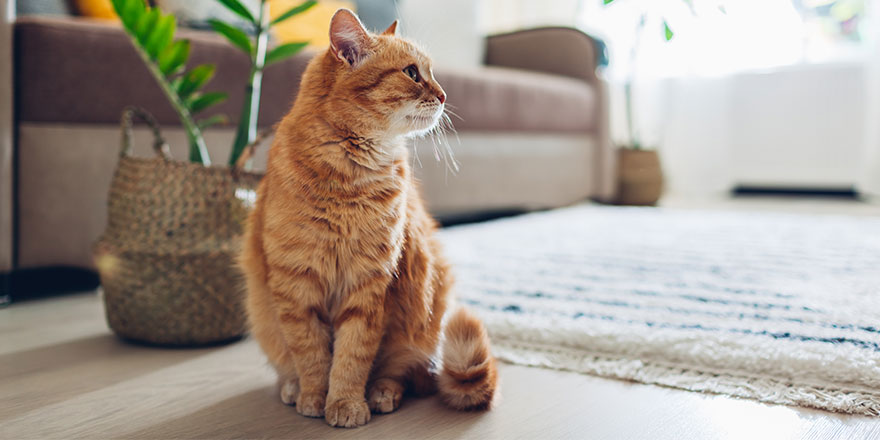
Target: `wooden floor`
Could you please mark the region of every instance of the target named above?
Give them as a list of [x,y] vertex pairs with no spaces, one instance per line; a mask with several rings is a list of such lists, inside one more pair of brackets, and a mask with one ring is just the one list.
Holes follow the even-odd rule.
[[[507,365],[501,366],[502,398],[496,409],[486,413],[459,413],[445,409],[435,397],[405,401],[397,413],[375,417],[367,426],[352,430],[330,428],[321,420],[304,418],[278,400],[273,377],[252,339],[208,349],[159,349],[128,344],[115,338],[106,327],[100,298],[95,291],[82,294],[17,304],[0,310],[0,439],[51,438],[353,438],[430,439],[459,438],[537,439],[560,438],[597,439],[880,439],[880,418],[855,417],[797,408],[765,405],[756,402],[603,379],[572,373]],[[847,208],[861,210],[858,214],[875,215],[872,208],[850,206],[842,210],[826,207],[821,213],[847,212]],[[672,201],[666,206],[691,207],[687,203]]]

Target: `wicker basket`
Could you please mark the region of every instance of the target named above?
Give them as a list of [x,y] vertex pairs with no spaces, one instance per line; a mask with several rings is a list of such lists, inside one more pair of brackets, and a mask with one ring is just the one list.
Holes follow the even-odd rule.
[[[95,258],[103,288],[107,320],[111,329],[123,338],[160,345],[201,345],[230,340],[245,334],[246,327],[241,276],[234,262],[248,209],[253,203],[260,175],[240,171],[240,165],[233,168],[206,167],[196,163],[173,161],[168,154],[156,121],[142,109],[128,108],[123,112],[122,123],[123,139],[120,159],[109,192],[107,228],[94,246]],[[156,158],[135,158],[130,156],[132,115],[142,118],[153,129]]]

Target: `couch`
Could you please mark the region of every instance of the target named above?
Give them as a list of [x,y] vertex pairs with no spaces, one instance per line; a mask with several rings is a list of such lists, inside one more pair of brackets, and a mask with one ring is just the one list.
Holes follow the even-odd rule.
[[[177,157],[185,158],[185,138],[175,115],[118,26],[74,17],[5,17],[0,32],[0,55],[14,62],[0,64],[0,99],[0,271],[55,266],[92,268],[90,247],[106,223],[106,194],[118,155],[120,110],[132,103],[150,109],[161,123]],[[443,218],[499,211],[553,208],[586,199],[611,197],[614,187],[614,158],[608,137],[608,115],[605,87],[596,72],[598,45],[591,37],[570,28],[544,28],[487,37],[485,66],[469,70],[437,70],[436,75],[460,119],[454,119],[460,143],[452,142],[462,169],[456,176],[432,158],[428,139],[415,142],[421,164],[416,166],[430,210]],[[182,30],[179,36],[193,40],[191,63],[216,62],[218,73],[207,89],[228,91],[231,98],[216,109],[235,120],[248,67],[244,55],[214,34]],[[287,111],[296,94],[301,73],[314,52],[304,52],[266,71],[259,125],[270,128]],[[234,127],[210,129],[205,135],[216,163],[226,157]],[[147,130],[139,129],[136,134],[136,154],[150,154]],[[265,148],[258,152],[257,169],[265,164]],[[8,106],[10,86],[14,96],[14,107]]]

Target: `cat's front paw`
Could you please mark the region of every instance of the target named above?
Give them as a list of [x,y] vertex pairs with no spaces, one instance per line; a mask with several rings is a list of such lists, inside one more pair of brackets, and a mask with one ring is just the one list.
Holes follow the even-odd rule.
[[370,411],[365,400],[347,399],[339,399],[341,400],[332,401],[327,404],[325,410],[325,419],[330,426],[351,428],[366,424],[370,419]]
[[300,393],[296,400],[296,409],[299,414],[309,417],[320,417],[324,416],[325,402],[325,396],[322,394],[300,392]]
[[404,386],[395,380],[386,378],[376,380],[369,388],[368,397],[368,405],[371,411],[377,413],[389,413],[395,410],[399,407],[402,396],[403,396]]

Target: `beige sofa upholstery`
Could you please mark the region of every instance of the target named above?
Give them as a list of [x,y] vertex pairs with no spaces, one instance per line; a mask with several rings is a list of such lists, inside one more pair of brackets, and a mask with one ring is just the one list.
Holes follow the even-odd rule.
[[591,197],[599,200],[608,201],[612,200],[615,190],[615,152],[611,144],[608,98],[606,85],[597,74],[597,63],[603,46],[587,34],[570,28],[551,27],[534,29],[488,37],[487,42],[487,55],[486,64],[569,77],[582,81],[588,85],[594,95],[593,113],[586,115],[592,124],[592,138],[595,142]]
[[[14,265],[13,238],[14,234],[14,151],[13,142],[14,136],[12,63],[3,61],[0,65],[0,304],[8,299],[8,280],[5,275],[13,269]],[[13,56],[12,38],[14,11],[4,0],[0,0],[0,60],[11,60]]]
[[[161,121],[172,145],[186,145],[174,114],[119,27],[81,19],[30,17],[15,22],[14,59],[17,139],[14,223],[17,234],[3,236],[0,256],[13,255],[16,268],[55,266],[91,267],[90,246],[106,223],[106,193],[115,164],[118,145],[118,116],[124,105],[135,104],[149,109]],[[418,170],[430,208],[439,215],[459,215],[494,210],[551,208],[591,197],[609,197],[613,167],[607,135],[607,110],[604,87],[595,72],[595,45],[588,36],[570,29],[553,28],[491,37],[487,41],[487,67],[471,71],[438,71],[436,75],[449,96],[449,103],[461,119],[454,120],[462,144],[455,147],[463,169],[458,176],[450,175],[444,167],[433,162],[417,142],[423,166]],[[215,111],[236,117],[247,72],[246,58],[216,35],[193,31],[182,35],[193,40],[192,63],[217,63],[217,75],[208,88],[229,91],[230,99]],[[266,71],[260,125],[270,127],[287,111],[296,93],[301,74],[312,53],[304,53]],[[206,135],[215,162],[222,162],[232,138],[232,128],[219,128]],[[146,154],[148,142],[145,130],[138,132],[136,151]],[[0,192],[0,203],[11,207],[11,201]],[[258,168],[264,164],[265,150],[258,157]],[[186,154],[180,147],[173,153],[182,159]]]

